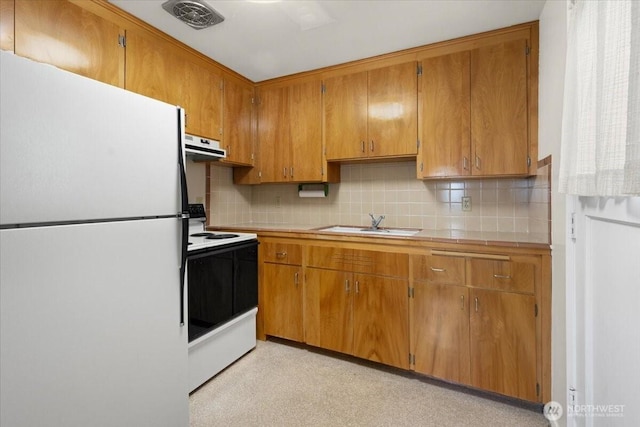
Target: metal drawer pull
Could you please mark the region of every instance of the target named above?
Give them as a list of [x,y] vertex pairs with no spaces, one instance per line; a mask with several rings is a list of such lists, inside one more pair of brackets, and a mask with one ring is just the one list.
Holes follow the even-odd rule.
[[511,276],[509,275],[504,275],[494,274],[493,276],[494,278],[503,279],[511,279]]
[[359,292],[359,281],[356,280],[355,283],[355,291],[357,295]]
[[361,141],[361,150],[364,154],[365,150],[365,141],[363,141],[365,140]]
[[290,177],[293,178],[294,174],[294,169],[292,166],[290,169]]
[[276,252],[276,257],[279,258],[285,258],[287,256],[287,252]]
[[475,164],[477,170],[481,169],[480,163],[480,159],[476,154],[475,159]]
[[294,276],[294,284],[297,286],[299,283],[299,274],[297,271]]
[[438,268],[430,267],[431,271],[436,272],[446,272],[446,269],[440,268]]
[[347,278],[345,281],[345,292],[349,293],[350,291],[349,281]]
[[478,312],[478,308],[479,302],[477,296],[475,299],[475,311]]
[[371,152],[375,151],[374,150],[374,142],[375,141],[371,140],[370,147]]
[[464,295],[461,295],[461,310],[464,310]]
[[463,157],[463,168],[464,170],[468,170],[468,159],[465,155],[465,157]]

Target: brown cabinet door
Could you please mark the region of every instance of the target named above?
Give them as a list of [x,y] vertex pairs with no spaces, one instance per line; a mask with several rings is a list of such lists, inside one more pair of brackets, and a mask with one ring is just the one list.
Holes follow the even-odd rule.
[[366,143],[367,157],[377,157],[415,155],[417,151],[417,66],[416,62],[411,62],[368,71],[368,137]]
[[119,45],[119,36],[125,34],[117,25],[66,1],[60,0],[15,0],[15,54],[53,65],[59,68],[116,86],[123,87],[124,83],[125,49]]
[[304,340],[303,329],[303,322],[302,279],[300,267],[294,266],[264,263],[263,267],[264,317],[264,329],[266,334],[300,342]]
[[185,60],[183,66],[184,72],[180,75],[181,85],[181,105],[185,110],[186,119],[185,132],[219,141],[222,136],[222,78],[203,66]]
[[253,165],[253,143],[251,133],[252,101],[253,97],[253,88],[247,85],[242,85],[230,80],[225,80],[224,85],[223,139],[223,146],[227,151],[227,157],[225,161],[233,164],[244,165]]
[[367,155],[367,71],[358,73],[330,78],[325,81],[324,113],[325,125],[325,136],[326,158],[330,160],[359,158]]
[[290,150],[289,127],[288,87],[262,89],[260,93],[260,102],[258,112],[258,139],[260,150],[260,160],[263,183],[278,182],[287,182],[290,178]]
[[137,31],[127,31],[126,63],[127,67],[125,89],[175,105],[183,105],[182,101],[181,76],[185,70],[185,60],[167,43],[163,40]]
[[536,337],[535,296],[496,291],[473,289],[469,292],[471,297],[470,318],[471,381],[473,386],[530,401],[537,401],[536,382]]
[[528,170],[527,161],[529,149],[528,145],[527,74],[527,39],[519,39],[498,44],[478,48],[471,51],[470,63],[471,95],[471,132],[473,155],[473,175],[500,175],[527,174]]
[[353,347],[353,327],[352,304],[352,294],[354,290],[354,286],[351,274],[340,271],[327,270],[312,268],[307,268],[305,272],[305,340],[307,344],[352,355]]
[[290,118],[288,124],[290,129],[291,153],[290,180],[300,182],[323,181],[322,136],[322,99],[321,84],[318,80],[291,86],[289,94]]
[[470,174],[471,169],[470,146],[470,106],[469,51],[465,51],[426,59],[422,61],[422,74],[421,79],[422,101],[421,121],[422,119],[421,155],[419,161],[422,165],[420,177],[441,177],[466,176]]
[[0,50],[11,51],[15,51],[14,41],[15,25],[15,5],[14,0],[0,0]]
[[412,352],[415,356],[415,371],[457,383],[470,384],[469,324],[469,290],[463,286],[438,284],[428,284],[424,282],[414,282],[414,294],[412,342],[414,346]]
[[386,278],[379,276],[356,274],[354,278],[353,291],[353,355],[370,360],[405,369],[409,369],[408,292],[408,284],[407,280]]

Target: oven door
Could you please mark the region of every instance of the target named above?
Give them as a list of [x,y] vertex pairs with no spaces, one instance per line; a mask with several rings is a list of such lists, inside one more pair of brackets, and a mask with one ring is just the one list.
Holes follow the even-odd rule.
[[188,330],[189,342],[208,333],[232,319],[257,306],[258,300],[257,250],[258,244],[257,239],[250,241],[204,249],[189,254],[187,262],[188,302]]

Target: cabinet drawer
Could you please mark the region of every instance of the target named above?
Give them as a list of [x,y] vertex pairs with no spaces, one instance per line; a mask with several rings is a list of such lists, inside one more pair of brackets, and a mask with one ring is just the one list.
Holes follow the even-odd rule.
[[342,270],[357,273],[363,273],[386,276],[390,276],[408,278],[408,254],[362,250],[325,247],[309,247],[309,248],[307,260],[307,266],[312,267]]
[[508,261],[501,261],[481,259],[471,259],[470,264],[471,270],[470,274],[471,282],[471,286],[480,288],[495,289],[528,293],[533,294],[535,289],[535,265],[531,263]]
[[456,257],[433,255],[425,256],[413,255],[412,259],[414,270],[414,279],[420,281],[424,281],[435,284],[465,285],[465,259],[460,257]]
[[363,273],[404,278],[408,278],[408,254],[388,252],[371,251],[361,250],[354,250],[352,257],[353,261],[352,266],[352,271],[356,273]]
[[266,241],[261,243],[261,249],[263,258],[262,261],[274,263],[296,265],[301,265],[302,257],[302,253],[301,246],[297,244]]
[[307,266],[328,269],[346,270],[351,266],[353,250],[330,247],[310,246],[307,253]]

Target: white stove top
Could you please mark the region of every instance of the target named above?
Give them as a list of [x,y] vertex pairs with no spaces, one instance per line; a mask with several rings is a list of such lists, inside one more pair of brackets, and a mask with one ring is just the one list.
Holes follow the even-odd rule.
[[[189,236],[187,250],[190,251],[194,251],[209,248],[214,248],[219,246],[233,244],[250,240],[257,239],[257,235],[253,233],[244,233],[221,231],[210,232],[205,230],[205,227],[203,222],[199,220],[189,220]],[[193,234],[199,234],[196,236]],[[206,234],[204,236],[200,234]]]

